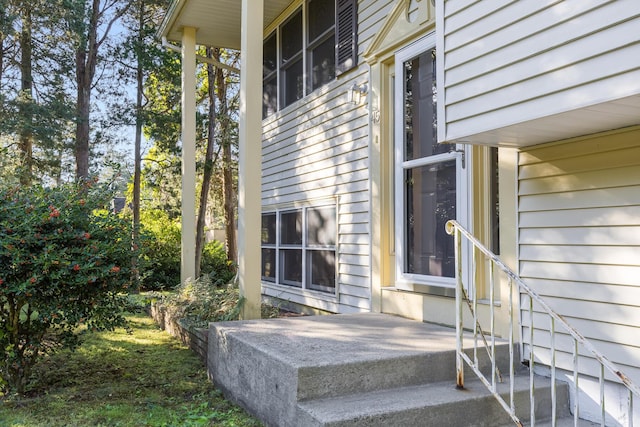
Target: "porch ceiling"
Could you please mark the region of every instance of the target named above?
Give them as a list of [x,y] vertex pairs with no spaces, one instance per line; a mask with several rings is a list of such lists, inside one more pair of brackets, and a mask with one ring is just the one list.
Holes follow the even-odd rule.
[[[174,0],[169,9],[161,25],[159,35],[165,37],[169,40],[180,41],[182,36],[182,28],[187,27],[193,27],[197,29],[196,36],[196,44],[235,49],[240,49],[241,41],[241,0]],[[264,0],[264,28],[272,22],[291,4],[293,0]]]

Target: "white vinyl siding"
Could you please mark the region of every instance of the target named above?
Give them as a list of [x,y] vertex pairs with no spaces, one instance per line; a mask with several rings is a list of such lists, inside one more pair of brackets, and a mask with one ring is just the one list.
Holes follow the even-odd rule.
[[[604,1],[600,0],[499,0],[488,2],[471,2],[460,0],[440,0],[438,5],[443,7],[443,15],[437,24],[442,24],[439,51],[446,55],[443,68],[445,86],[440,88],[444,118],[439,135],[440,139],[449,141],[550,116],[584,108],[583,115],[573,115],[571,120],[565,120],[560,129],[522,128],[510,144],[519,145],[518,139],[534,141],[549,140],[545,133],[574,132],[573,136],[594,132],[593,127],[605,130],[636,123],[637,99],[627,105],[617,105],[619,112],[612,109],[586,111],[596,105],[640,94],[640,40],[637,35],[640,24],[640,2],[633,0]],[[606,127],[610,120],[618,120],[619,126]]]
[[[328,199],[335,199],[338,207],[337,219],[338,233],[336,266],[337,270],[337,296],[333,296],[312,291],[292,289],[263,282],[263,292],[267,295],[329,311],[344,313],[367,311],[371,309],[369,197],[369,146],[368,113],[365,99],[358,106],[348,102],[348,89],[355,83],[368,83],[368,68],[360,58],[358,67],[263,120],[262,167],[262,199],[263,211],[313,205]],[[380,26],[392,1],[362,0],[358,6],[358,47],[360,55]]]
[[[521,152],[518,165],[519,265],[521,277],[555,309],[636,382],[640,381],[640,343],[637,338],[640,331],[640,130],[629,130],[563,143],[555,144]],[[536,358],[545,363],[549,357],[549,321],[536,313],[534,317]],[[572,345],[566,336],[559,334],[555,345],[561,350],[560,363],[561,368],[572,369],[571,355]],[[528,342],[529,328],[528,298],[522,297],[523,341]],[[580,372],[598,376],[595,361],[584,358],[580,363]],[[529,350],[525,344],[525,357]]]

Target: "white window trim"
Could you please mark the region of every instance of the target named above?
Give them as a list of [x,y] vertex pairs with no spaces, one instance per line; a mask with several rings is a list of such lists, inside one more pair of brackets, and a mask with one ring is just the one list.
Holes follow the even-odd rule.
[[[279,206],[274,209],[265,209],[261,215],[274,213],[276,216],[276,244],[273,246],[265,246],[261,243],[261,248],[272,248],[276,251],[275,262],[275,281],[270,281],[261,276],[261,282],[263,286],[288,292],[299,293],[303,295],[316,296],[321,296],[333,300],[337,300],[339,293],[339,228],[338,224],[339,210],[339,204],[337,200],[332,198],[331,201],[304,204],[300,205]],[[335,253],[335,263],[334,292],[323,291],[310,288],[308,283],[307,260],[307,254],[308,250],[333,250]],[[335,220],[336,231],[335,240],[335,244],[331,246],[326,246],[308,247],[307,242],[307,211],[313,209],[321,209],[324,208],[335,208]],[[279,249],[301,249],[302,253],[302,282],[300,287],[286,284],[281,281]],[[303,232],[302,237],[302,245],[294,247],[290,245],[284,245],[281,243],[280,224],[280,215],[287,212],[298,211],[302,211],[302,228]]]
[[[396,286],[401,289],[412,291],[430,291],[428,287],[455,289],[456,279],[452,278],[406,273],[404,269],[406,232],[405,223],[405,202],[404,173],[405,169],[426,165],[451,159],[456,159],[457,164],[456,171],[457,188],[456,195],[456,220],[468,229],[469,205],[469,193],[472,162],[466,161],[463,169],[461,164],[464,158],[469,159],[470,150],[464,145],[457,145],[456,151],[408,161],[404,161],[404,115],[398,112],[403,112],[404,92],[404,63],[423,52],[434,48],[436,44],[435,33],[431,33],[399,50],[395,53],[394,106],[394,177],[395,255]],[[463,262],[463,282],[469,284],[467,262]],[[463,257],[467,258],[466,253],[468,249],[463,247]]]

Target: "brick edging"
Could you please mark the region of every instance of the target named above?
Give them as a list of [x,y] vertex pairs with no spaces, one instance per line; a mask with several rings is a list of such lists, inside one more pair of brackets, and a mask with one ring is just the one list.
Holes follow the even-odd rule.
[[181,319],[174,318],[169,311],[166,306],[156,303],[152,303],[149,310],[151,316],[159,327],[180,340],[185,345],[191,349],[198,356],[202,363],[206,366],[207,362],[208,340],[208,329],[202,328],[196,328],[190,329],[186,327]]

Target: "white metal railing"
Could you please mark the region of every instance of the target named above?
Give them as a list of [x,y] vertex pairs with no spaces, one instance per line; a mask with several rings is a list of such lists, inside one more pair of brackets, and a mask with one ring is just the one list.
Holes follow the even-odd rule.
[[[627,410],[628,426],[633,427],[633,413],[634,397],[640,397],[640,388],[614,364],[601,353],[560,315],[550,308],[545,301],[495,255],[457,222],[451,219],[446,225],[446,232],[454,237],[455,243],[456,283],[456,327],[457,333],[456,384],[458,388],[464,388],[464,362],[468,365],[493,395],[518,427],[523,425],[517,415],[514,400],[514,306],[513,301],[514,285],[519,293],[528,294],[529,346],[529,393],[531,426],[535,425],[534,334],[534,301],[550,319],[550,347],[551,413],[551,425],[555,427],[557,419],[556,376],[556,356],[555,335],[558,327],[573,339],[573,404],[574,425],[578,424],[580,411],[579,404],[579,377],[578,366],[579,356],[578,349],[579,343],[599,364],[599,384],[601,416],[601,425],[605,427],[605,370],[609,372],[628,389]],[[508,402],[498,393],[497,382],[502,382],[502,376],[496,366],[495,313],[494,295],[496,284],[496,267],[507,277],[509,290],[508,306],[509,328],[509,395]],[[486,333],[482,330],[478,317],[477,302],[477,286],[470,287],[470,296],[464,285],[462,271],[462,240],[463,236],[471,244],[472,272],[471,277],[475,277],[478,264],[478,256],[483,256],[488,263],[489,303],[490,330],[488,332],[491,343],[487,342]],[[463,305],[465,301],[473,317],[473,351],[472,356],[465,354],[463,346]],[[478,337],[479,333],[491,361],[491,380],[487,378],[479,369],[478,356]]]

